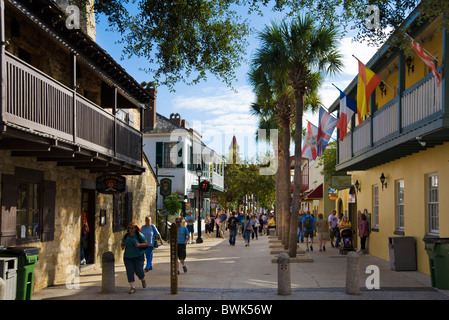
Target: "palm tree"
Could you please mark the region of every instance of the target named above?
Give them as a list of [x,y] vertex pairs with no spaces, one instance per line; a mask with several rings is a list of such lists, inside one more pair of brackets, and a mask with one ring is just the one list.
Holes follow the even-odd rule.
[[[273,23],[272,26],[267,26],[260,36],[262,41],[263,59],[262,63],[268,71],[272,69],[274,78],[286,77],[288,84],[294,93],[296,123],[295,128],[302,128],[305,95],[318,88],[322,81],[322,75],[338,73],[342,67],[341,54],[337,51],[338,43],[338,34],[337,30],[324,25],[316,26],[313,19],[308,16],[295,18],[290,24],[284,21],[280,24]],[[296,235],[297,231],[301,181],[300,177],[302,130],[295,130],[295,168],[293,198],[289,224],[289,241],[288,248],[290,257],[296,257]]]

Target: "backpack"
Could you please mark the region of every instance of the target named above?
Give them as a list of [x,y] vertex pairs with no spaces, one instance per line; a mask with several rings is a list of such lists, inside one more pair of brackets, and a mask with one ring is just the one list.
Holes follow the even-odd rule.
[[311,230],[313,226],[311,219],[311,216],[307,216],[309,217],[305,217],[304,226],[306,229]]

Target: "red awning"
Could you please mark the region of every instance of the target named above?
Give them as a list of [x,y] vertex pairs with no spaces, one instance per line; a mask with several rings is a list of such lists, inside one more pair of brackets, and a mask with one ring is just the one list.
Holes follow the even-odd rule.
[[311,191],[304,199],[304,201],[307,201],[318,200],[323,198],[323,184],[320,184],[320,185]]

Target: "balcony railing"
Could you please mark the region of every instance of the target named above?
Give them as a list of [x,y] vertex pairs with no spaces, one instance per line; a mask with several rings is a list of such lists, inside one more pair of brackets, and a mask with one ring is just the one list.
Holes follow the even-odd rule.
[[136,165],[142,165],[142,133],[135,129],[115,119],[113,115],[37,69],[23,62],[7,52],[4,55],[6,68],[6,86],[5,90],[6,104],[1,112],[3,121],[48,134],[100,153],[117,158]]
[[346,135],[343,141],[339,141],[339,150],[338,163],[341,164],[360,154],[376,147],[390,140],[395,137],[412,130],[437,116],[442,113],[442,84],[438,87],[434,76],[430,73],[420,81],[402,93],[401,97],[397,96],[386,104],[352,131]]

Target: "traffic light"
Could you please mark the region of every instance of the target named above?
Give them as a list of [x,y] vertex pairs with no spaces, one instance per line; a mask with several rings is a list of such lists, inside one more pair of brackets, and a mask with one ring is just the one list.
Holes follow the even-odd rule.
[[209,192],[211,187],[210,184],[210,182],[206,180],[205,180],[200,183],[200,190],[203,192]]

